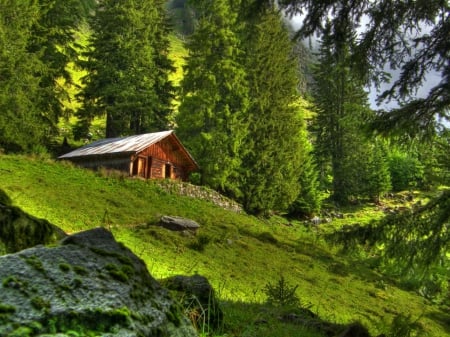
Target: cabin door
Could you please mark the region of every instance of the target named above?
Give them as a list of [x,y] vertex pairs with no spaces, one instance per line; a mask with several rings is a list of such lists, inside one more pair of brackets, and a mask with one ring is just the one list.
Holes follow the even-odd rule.
[[171,177],[171,165],[169,164],[165,164],[164,169],[164,176],[166,179],[170,179]]
[[137,176],[145,178],[148,178],[148,172],[149,168],[148,161],[148,157],[144,156],[139,156],[134,160],[133,165],[132,176]]

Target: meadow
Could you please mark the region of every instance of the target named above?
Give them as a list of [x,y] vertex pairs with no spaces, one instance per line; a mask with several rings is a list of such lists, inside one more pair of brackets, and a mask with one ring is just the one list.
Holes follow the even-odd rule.
[[[213,286],[221,302],[225,316],[223,328],[210,332],[206,324],[200,332],[214,336],[324,336],[315,327],[290,323],[279,319],[288,309],[267,305],[267,285],[276,285],[282,277],[291,288],[297,286],[295,294],[299,299],[299,308],[307,308],[326,322],[345,324],[358,321],[368,328],[372,335],[388,333],[393,319],[399,316],[406,317],[422,330],[417,336],[444,336],[450,334],[449,308],[444,303],[436,303],[402,287],[394,279],[385,277],[376,269],[376,259],[362,250],[352,254],[344,253],[341,248],[324,241],[324,234],[346,225],[365,222],[382,215],[377,205],[368,204],[340,210],[341,219],[317,226],[275,215],[270,218],[261,218],[225,210],[208,201],[171,193],[161,187],[159,182],[127,178],[115,172],[103,170],[96,172],[78,168],[69,163],[55,161],[45,156],[0,155],[0,189],[6,192],[16,206],[39,218],[45,218],[68,233],[72,233],[100,226],[109,229],[118,241],[123,243],[145,262],[150,273],[158,280],[177,274],[190,275],[197,273],[206,276]],[[162,215],[175,215],[195,220],[201,226],[196,235],[185,236],[156,226]]]

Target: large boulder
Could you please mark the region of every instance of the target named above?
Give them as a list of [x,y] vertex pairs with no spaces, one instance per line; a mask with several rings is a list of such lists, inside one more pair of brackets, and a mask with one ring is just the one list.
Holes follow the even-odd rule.
[[31,336],[65,336],[84,335],[133,337],[142,336],[192,337],[197,335],[189,320],[185,317],[166,289],[150,276],[144,263],[128,249],[115,241],[111,233],[101,227],[67,237],[56,247],[36,247],[0,257],[0,332],[0,336],[16,335]]
[[198,223],[193,220],[180,217],[176,216],[162,216],[159,223],[160,226],[173,231],[188,231],[195,232],[200,226]]
[[168,278],[162,281],[162,283],[165,287],[173,292],[176,298],[178,298],[186,313],[200,329],[202,324],[206,324],[210,327],[217,328],[221,327],[223,323],[223,313],[213,288],[206,277],[196,274],[197,275],[187,276],[179,275]]
[[11,205],[11,201],[7,195],[0,189],[0,255],[19,251],[23,249],[35,246],[39,244],[47,244],[55,242],[65,236],[62,230],[43,219],[36,218],[24,212],[20,209]]

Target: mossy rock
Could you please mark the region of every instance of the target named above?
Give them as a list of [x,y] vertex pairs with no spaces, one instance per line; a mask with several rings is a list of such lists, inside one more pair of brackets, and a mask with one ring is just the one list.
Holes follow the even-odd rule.
[[24,212],[20,208],[9,205],[11,202],[6,194],[0,189],[0,253],[3,249],[3,253],[12,253],[41,244],[48,244],[53,243],[65,236],[65,234],[62,230],[43,219],[36,218]]
[[[75,331],[81,336],[118,336],[125,337],[148,336],[183,337],[197,337],[196,331],[177,303],[170,295],[148,272],[145,263],[124,246],[116,242],[112,234],[103,228],[98,228],[73,235],[50,247],[38,246],[0,257],[0,312],[0,336],[76,336]],[[18,325],[23,329],[17,330]],[[39,326],[34,323],[39,322]]]
[[2,190],[0,188],[0,205],[9,206],[13,203],[12,202],[8,195]]

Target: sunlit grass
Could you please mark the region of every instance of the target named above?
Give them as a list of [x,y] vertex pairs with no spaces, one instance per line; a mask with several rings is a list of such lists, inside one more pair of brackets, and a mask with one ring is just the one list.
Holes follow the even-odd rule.
[[[47,219],[70,233],[100,226],[107,227],[122,242],[144,261],[152,275],[159,279],[178,274],[201,274],[208,278],[223,301],[227,327],[226,336],[319,336],[312,330],[304,331],[297,326],[279,323],[265,308],[266,295],[263,289],[268,282],[275,282],[282,274],[290,284],[298,285],[297,296],[324,320],[339,323],[359,321],[368,326],[373,335],[379,334],[384,323],[389,321],[397,314],[403,313],[419,319],[431,336],[445,336],[445,313],[437,306],[414,294],[401,289],[371,268],[370,260],[363,256],[348,256],[322,239],[322,231],[330,231],[334,225],[338,227],[375,216],[377,206],[371,205],[342,210],[344,217],[318,228],[277,217],[263,219],[224,210],[207,201],[174,195],[164,191],[153,182],[126,178],[116,174],[102,174],[77,168],[67,163],[20,156],[0,155],[0,188],[6,192],[16,205],[35,216]],[[196,236],[184,236],[155,225],[162,215],[176,215],[196,220],[201,226]],[[193,249],[200,237],[207,237],[203,251]],[[269,320],[269,324],[255,324],[258,317]]]

